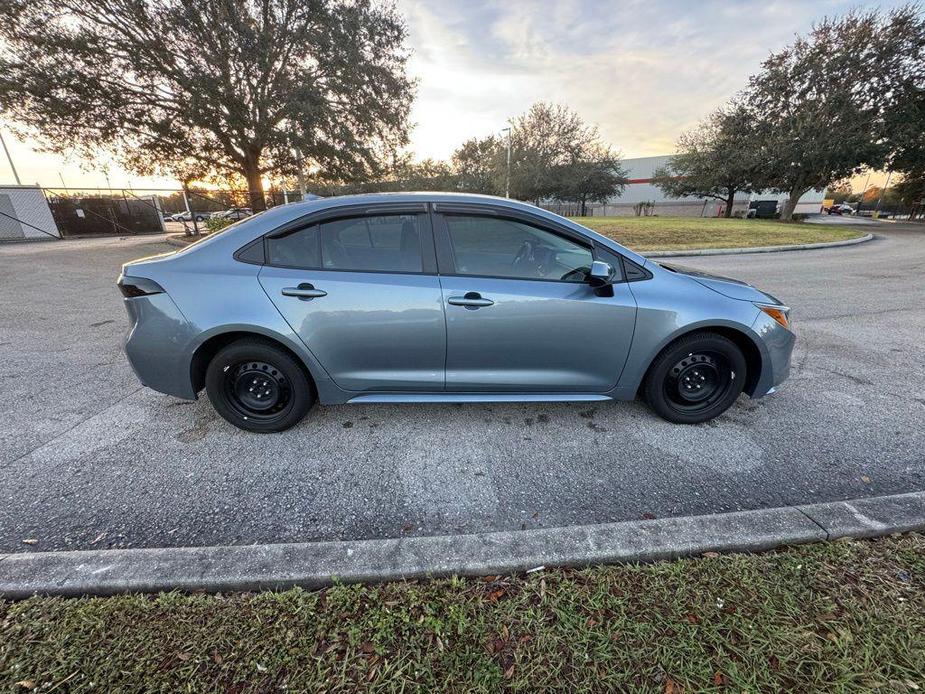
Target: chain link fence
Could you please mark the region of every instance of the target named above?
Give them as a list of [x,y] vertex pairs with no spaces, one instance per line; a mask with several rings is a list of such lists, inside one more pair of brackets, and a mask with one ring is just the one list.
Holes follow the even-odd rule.
[[207,231],[209,219],[237,220],[252,214],[254,210],[302,201],[300,192],[275,189],[268,190],[260,201],[255,200],[247,190],[186,188],[182,189],[126,189],[104,188],[79,189],[63,188],[42,188],[55,222],[63,238],[109,235],[132,235],[170,232],[197,235]]

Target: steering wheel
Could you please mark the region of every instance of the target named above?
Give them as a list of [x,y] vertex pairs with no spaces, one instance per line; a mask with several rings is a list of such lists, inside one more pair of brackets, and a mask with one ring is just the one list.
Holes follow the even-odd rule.
[[560,279],[561,281],[578,282],[586,282],[591,268],[587,266],[576,268],[564,274]]
[[533,244],[525,239],[511,263],[512,269],[517,267],[529,259],[533,257],[534,251]]

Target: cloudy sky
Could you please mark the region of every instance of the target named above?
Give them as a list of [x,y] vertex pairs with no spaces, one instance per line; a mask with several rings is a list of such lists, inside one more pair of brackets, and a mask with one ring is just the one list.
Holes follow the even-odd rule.
[[[605,139],[628,157],[671,153],[676,136],[739,90],[769,52],[781,48],[823,16],[872,5],[838,0],[531,0],[398,0],[399,9],[406,15],[414,54],[409,68],[419,81],[411,148],[417,158],[445,158],[467,137],[501,131],[509,118],[526,110],[536,100],[567,103],[587,121],[598,125]],[[34,152],[34,143],[14,141],[4,130],[22,181],[60,187],[59,173],[69,186],[107,185],[99,166],[81,168],[80,163]],[[174,186],[176,182],[134,177],[114,167],[108,172],[113,186]],[[13,181],[7,163],[0,160],[0,183]],[[882,7],[901,4],[897,2],[876,3]]]

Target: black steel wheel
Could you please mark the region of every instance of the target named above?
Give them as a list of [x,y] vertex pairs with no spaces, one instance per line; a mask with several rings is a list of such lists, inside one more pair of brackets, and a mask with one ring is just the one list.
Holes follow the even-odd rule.
[[206,389],[210,399],[217,412],[232,424],[246,430],[261,433],[283,431],[300,421],[314,402],[314,393],[303,367],[285,350],[269,342],[256,339],[245,339],[234,342],[220,350],[210,362],[206,375]]
[[645,399],[654,411],[667,420],[679,423],[700,423],[716,417],[731,406],[743,389],[746,375],[746,361],[741,351],[733,341],[717,333],[703,332],[683,337],[666,347],[651,365],[643,387]]
[[249,360],[232,366],[225,371],[223,384],[227,400],[243,417],[264,421],[271,421],[284,413],[291,400],[291,386],[281,370],[272,364],[260,361]]

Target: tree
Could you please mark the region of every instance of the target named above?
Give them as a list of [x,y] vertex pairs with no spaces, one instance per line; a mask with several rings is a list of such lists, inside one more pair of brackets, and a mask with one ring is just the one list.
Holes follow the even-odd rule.
[[856,201],[861,197],[855,194],[849,180],[841,180],[829,186],[826,195],[827,198],[832,199],[835,204],[839,204],[850,201]]
[[262,176],[291,175],[302,166],[331,181],[376,177],[391,152],[407,142],[408,116],[415,84],[406,75],[406,27],[393,9],[365,0],[130,0],[2,0],[0,10],[0,112],[17,124],[21,132],[37,138],[49,151],[95,158],[107,152],[136,174],[235,175],[245,179],[255,208],[264,206]]
[[862,196],[860,196],[860,201],[868,205],[873,204],[883,195],[884,190],[881,186],[871,185],[864,191]]
[[589,153],[597,151],[601,146],[598,130],[593,126],[587,126],[577,114],[565,106],[540,102],[535,104],[525,113],[511,121],[511,193],[514,198],[538,202],[544,198],[554,197],[560,186],[560,178],[567,166],[579,161],[589,161]]
[[918,6],[910,5],[886,13],[853,11],[839,18],[828,18],[814,26],[808,37],[798,37],[792,45],[766,59],[759,73],[751,77],[744,96],[757,125],[756,149],[767,186],[788,195],[780,217],[789,221],[800,197],[811,189],[819,189],[859,172],[865,165],[877,169],[885,163],[889,154],[886,121],[896,95],[895,84],[902,84],[922,49],[923,21]]
[[887,120],[888,143],[890,147],[890,157],[887,165],[899,179],[889,191],[904,206],[909,208],[912,217],[922,216],[925,197],[925,56],[920,55],[912,62],[905,79],[895,86],[896,96],[893,107],[888,111]]
[[503,193],[503,182],[505,162],[503,158],[505,154],[505,144],[493,134],[483,138],[471,138],[463,143],[452,155],[451,164],[456,177],[459,190],[466,192],[498,195]]
[[416,190],[421,191],[451,190],[456,188],[456,178],[448,162],[428,159],[415,163],[409,153],[404,153],[395,157],[390,167],[380,176],[374,179],[341,183],[334,183],[320,179],[311,179],[311,190],[326,196]]
[[731,104],[714,112],[695,128],[682,134],[677,141],[678,154],[672,157],[667,165],[656,170],[653,183],[670,197],[685,197],[712,198],[725,202],[725,217],[731,217],[736,193],[753,191],[758,169],[755,153],[756,145],[753,119],[749,109],[740,104]]
[[553,176],[556,181],[553,197],[561,201],[577,202],[580,207],[580,216],[587,216],[587,202],[605,202],[611,197],[621,194],[627,182],[625,169],[621,166],[620,159],[608,147],[596,146],[582,153],[582,157],[558,169]]
[[925,202],[925,175],[920,174],[918,175],[904,175],[890,190],[903,205],[910,209],[913,216],[921,216]]
[[428,158],[416,163],[408,161],[394,173],[395,179],[399,185],[399,189],[406,190],[418,190],[443,191],[455,188],[455,178],[450,165],[446,162]]
[[925,58],[919,61],[923,73],[917,79],[898,86],[896,104],[888,113],[887,130],[888,142],[891,150],[888,166],[891,170],[909,173],[916,176],[925,173]]

